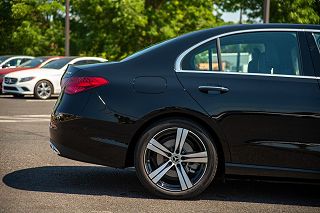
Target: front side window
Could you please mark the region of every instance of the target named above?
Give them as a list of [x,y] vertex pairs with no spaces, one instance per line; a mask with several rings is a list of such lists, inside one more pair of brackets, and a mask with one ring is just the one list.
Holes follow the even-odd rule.
[[246,33],[233,35],[220,38],[222,71],[227,72],[257,73],[270,74],[297,75],[301,75],[300,64],[300,59],[297,35],[292,32],[255,32],[251,33]]
[[20,65],[20,64],[22,61],[22,59],[20,58],[17,58],[13,59],[9,61],[5,64],[5,66],[10,67],[14,67]]
[[182,62],[182,69],[185,70],[208,71],[215,71],[219,70],[218,57],[216,45],[216,40],[214,40],[195,49],[186,55]]

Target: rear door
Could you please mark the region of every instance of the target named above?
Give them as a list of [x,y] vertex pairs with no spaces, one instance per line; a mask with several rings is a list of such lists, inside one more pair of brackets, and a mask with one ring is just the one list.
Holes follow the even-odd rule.
[[[272,167],[285,170],[289,168],[296,168],[320,171],[320,136],[319,132],[320,122],[320,93],[318,83],[313,70],[310,53],[307,46],[307,41],[303,32],[285,31],[269,31],[249,32],[221,37],[199,46],[187,54],[182,60],[181,69],[177,71],[178,78],[190,94],[220,125],[231,148],[232,166],[265,168]],[[200,53],[206,52],[204,59]]]

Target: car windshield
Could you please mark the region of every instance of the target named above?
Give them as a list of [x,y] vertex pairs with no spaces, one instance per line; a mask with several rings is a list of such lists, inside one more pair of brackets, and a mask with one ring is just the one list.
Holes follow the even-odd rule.
[[74,59],[75,58],[64,58],[60,59],[57,60],[53,61],[52,61],[42,67],[43,68],[56,69],[60,69],[70,62],[70,61]]
[[36,67],[45,61],[47,59],[40,57],[36,58],[35,58],[24,63],[18,66],[19,67],[27,68],[31,68]]
[[11,56],[0,56],[0,63],[1,63],[10,57]]

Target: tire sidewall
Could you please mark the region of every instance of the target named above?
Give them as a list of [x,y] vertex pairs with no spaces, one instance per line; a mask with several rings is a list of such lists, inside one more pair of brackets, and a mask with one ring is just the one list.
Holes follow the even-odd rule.
[[[213,179],[215,175],[217,170],[218,160],[217,150],[214,143],[212,138],[210,136],[204,129],[190,121],[179,119],[174,119],[160,122],[151,126],[151,127],[146,130],[138,142],[136,146],[135,153],[135,165],[138,177],[142,184],[152,192],[159,196],[164,198],[175,199],[184,199],[193,197],[199,194],[206,189]],[[159,187],[149,178],[144,166],[144,154],[148,143],[156,134],[162,130],[173,127],[179,127],[187,129],[191,131],[197,135],[202,141],[205,146],[206,150],[208,154],[208,162],[206,170],[201,179],[197,184],[190,189],[185,190],[180,192],[171,192]]]

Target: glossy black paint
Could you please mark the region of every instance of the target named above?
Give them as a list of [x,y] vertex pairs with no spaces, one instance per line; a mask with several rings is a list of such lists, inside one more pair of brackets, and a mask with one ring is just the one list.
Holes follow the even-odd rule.
[[[70,67],[64,77],[79,76],[102,76],[110,81],[108,85],[73,95],[69,95],[62,92],[54,108],[50,125],[50,140],[57,148],[62,156],[78,160],[121,168],[133,165],[133,153],[137,139],[147,126],[158,120],[173,117],[182,117],[198,123],[210,132],[216,141],[218,148],[222,171],[229,174],[311,178],[320,179],[320,88],[317,78],[297,78],[253,75],[236,75],[228,74],[175,72],[174,67],[177,57],[188,48],[208,38],[224,33],[241,30],[268,28],[313,29],[319,30],[320,26],[298,25],[237,25],[194,32],[174,39],[136,56],[130,57],[120,62]],[[309,32],[298,32],[304,76],[320,76],[320,58]],[[228,88],[228,92],[204,92],[198,86],[211,86]]]

